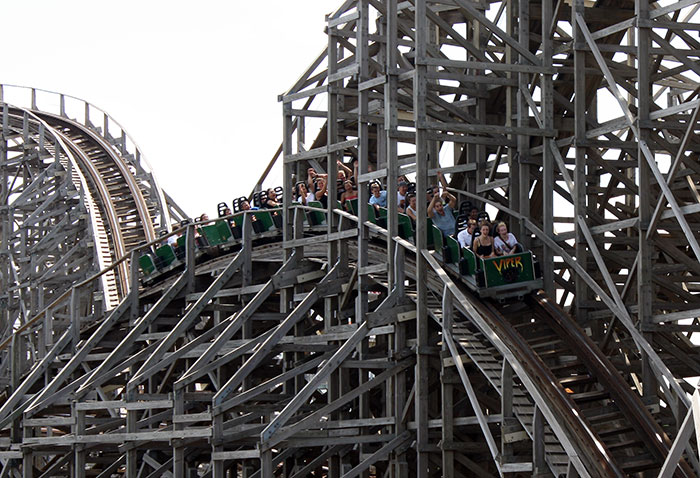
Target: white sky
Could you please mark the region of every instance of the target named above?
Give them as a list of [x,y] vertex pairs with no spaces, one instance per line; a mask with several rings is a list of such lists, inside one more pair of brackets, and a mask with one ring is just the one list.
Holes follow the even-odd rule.
[[281,142],[282,132],[281,106],[276,97],[290,87],[326,45],[325,17],[342,3],[334,0],[202,1],[123,0],[119,2],[76,0],[0,0],[5,55],[0,68],[0,82],[41,88],[77,96],[105,110],[125,127],[141,148],[153,168],[161,185],[190,215],[215,214],[217,202],[248,194]]

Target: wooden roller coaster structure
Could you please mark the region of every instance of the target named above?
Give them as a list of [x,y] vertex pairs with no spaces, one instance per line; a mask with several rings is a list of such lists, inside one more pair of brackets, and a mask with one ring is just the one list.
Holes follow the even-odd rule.
[[[103,125],[95,126],[92,106],[84,102],[80,114],[68,112],[64,95],[51,95],[56,111],[40,106],[39,91],[30,89],[30,104],[14,104],[3,86],[0,152],[0,308],[3,340],[0,344],[0,477],[337,477],[527,476],[580,477],[700,477],[695,427],[700,405],[692,377],[700,377],[700,356],[693,335],[700,330],[700,174],[698,128],[700,78],[699,1],[565,0],[440,1],[348,0],[326,18],[327,46],[283,96],[283,142],[254,189],[259,191],[273,165],[282,163],[285,193],[278,223],[261,232],[252,226],[254,211],[241,214],[242,235],[207,247],[194,244],[199,223],[171,230],[186,215],[162,192],[128,135],[101,111]],[[521,298],[483,300],[473,293],[455,265],[429,246],[428,221],[417,220],[413,241],[402,237],[398,216],[390,213],[380,226],[363,206],[353,215],[331,201],[325,210],[293,203],[291,192],[310,166],[334,179],[340,164],[357,160],[358,204],[369,201],[368,183],[379,180],[386,186],[389,212],[397,209],[397,177],[414,174],[419,197],[444,172],[454,196],[494,210],[541,263],[544,290]],[[166,239],[161,233],[184,236],[183,256],[145,278],[137,266],[138,258]],[[427,202],[418,200],[418,218],[427,217]],[[336,197],[338,184],[329,181],[328,197]]]

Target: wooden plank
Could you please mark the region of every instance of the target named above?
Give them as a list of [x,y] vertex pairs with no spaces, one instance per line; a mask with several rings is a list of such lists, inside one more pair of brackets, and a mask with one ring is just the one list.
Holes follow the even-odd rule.
[[407,443],[412,439],[412,434],[407,431],[394,438],[375,452],[360,462],[360,463],[342,476],[345,478],[354,478],[360,475],[372,465],[378,461],[386,460],[390,453],[395,449]]
[[212,452],[212,460],[232,460],[255,459],[260,459],[260,450],[237,450],[239,451],[234,451]]
[[289,155],[285,155],[284,160],[285,163],[291,163],[299,161],[325,157],[329,154],[334,152],[352,148],[357,146],[357,140],[355,139],[333,144],[329,146],[325,146],[294,154]]
[[263,342],[249,359],[236,372],[214,397],[214,406],[218,408],[225,400],[243,381],[271,350],[274,345],[306,314],[311,307],[322,295],[321,291],[327,287],[330,282],[336,279],[337,273],[337,265],[331,269],[323,280],[310,292],[305,297],[280,325],[275,328],[268,338]]

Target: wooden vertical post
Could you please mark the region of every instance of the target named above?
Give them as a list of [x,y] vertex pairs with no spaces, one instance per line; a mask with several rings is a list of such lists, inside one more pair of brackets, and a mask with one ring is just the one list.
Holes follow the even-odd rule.
[[[508,137],[511,141],[515,141],[517,145],[515,148],[511,147],[507,148],[507,155],[509,168],[509,178],[508,193],[509,207],[515,211],[519,211],[520,207],[519,203],[520,199],[520,159],[518,156],[519,136],[511,133]],[[517,126],[519,117],[518,104],[518,98],[519,96],[517,87],[510,86],[506,88],[506,110],[505,125],[510,128]],[[517,0],[504,0],[506,3],[506,33],[513,36],[517,26]],[[517,54],[511,45],[505,45],[505,64],[512,64],[516,62]],[[517,81],[519,75],[511,71],[507,71],[506,75],[508,79]]]
[[[212,475],[213,478],[225,478],[224,460],[214,457],[217,452],[223,451],[223,445],[222,447],[224,418],[223,413],[215,409],[212,409],[212,457],[211,461]],[[271,476],[270,474],[265,475],[266,471],[264,466],[265,462],[263,460],[263,465],[262,472],[263,476]]]
[[139,288],[140,284],[139,279],[139,266],[138,268],[139,251],[135,250],[131,252],[129,264],[130,281],[129,302],[130,300],[129,322],[132,323],[138,319],[139,315]]
[[[450,356],[449,348],[443,339],[441,359],[442,409],[442,470],[443,476],[455,477],[454,438],[454,413],[453,390],[454,364],[448,367],[445,366],[445,359]],[[442,309],[442,334],[445,336],[452,333],[453,319],[453,297],[446,285],[443,292]]]
[[[84,444],[76,443],[73,447],[74,454],[73,458],[74,462],[74,473],[71,478],[85,478],[86,453]],[[72,415],[75,421],[73,427],[74,435],[77,437],[85,434],[85,411],[76,409],[77,402],[72,402]]]
[[[516,199],[519,206],[517,210],[523,217],[530,217],[530,199],[529,195],[530,189],[530,136],[520,133],[517,137],[518,159],[518,176],[515,180],[519,182],[517,194],[511,192],[511,197]],[[517,100],[517,127],[529,127],[529,108],[525,96],[529,89],[530,73],[521,72],[517,74],[518,85]],[[525,49],[529,51],[529,0],[517,0],[518,10],[517,28],[518,32],[518,43]],[[530,248],[530,237],[523,224],[519,221],[517,231],[517,237],[526,249]],[[526,58],[520,53],[518,62],[522,65],[529,63]]]
[[[34,478],[34,457],[32,449],[29,447],[25,447],[22,451],[22,478]],[[23,427],[23,438],[32,438],[33,434],[33,427]]]
[[[584,15],[584,0],[573,0],[571,13],[574,39],[574,64],[575,152],[575,170],[573,175],[574,189],[574,216],[587,218],[586,173],[586,112],[587,106],[586,89],[585,60],[586,50],[585,39],[575,20],[576,14]],[[584,323],[587,319],[587,307],[588,289],[582,277],[575,275],[575,306],[576,316],[579,323]],[[587,257],[586,240],[579,224],[575,222],[576,244],[576,254],[577,262],[587,271]]]
[[504,359],[501,374],[501,463],[505,464],[513,461],[513,446],[506,439],[506,435],[511,432],[513,427],[517,425],[517,420],[514,416],[513,405],[513,371],[512,367],[508,361]]
[[[393,385],[393,416],[395,420],[395,436],[398,436],[406,430],[406,426],[402,421],[402,412],[406,404],[407,396],[406,390],[407,382],[407,372],[401,371],[396,375]],[[404,262],[405,258],[405,251],[403,247],[397,247],[395,251],[394,263],[396,286],[397,292],[401,297],[404,294],[405,272]],[[411,475],[407,460],[406,451],[393,453],[392,466],[392,478],[407,478]],[[406,322],[402,322],[397,319],[394,323],[395,330],[393,348],[395,356],[405,349],[407,337],[408,329]]]
[[243,287],[250,285],[252,282],[252,246],[253,224],[253,213],[245,211],[244,216],[242,232],[242,247],[241,251],[243,255],[243,264],[241,270],[241,278]]
[[186,263],[184,272],[187,276],[187,284],[185,287],[185,293],[193,293],[195,289],[195,258],[196,254],[195,243],[195,225],[189,224],[186,230],[186,254],[185,261]]
[[546,438],[545,433],[545,423],[543,415],[540,409],[536,405],[535,407],[533,421],[533,477],[547,476],[549,470],[545,461],[545,442]]
[[[417,445],[417,458],[415,474],[416,478],[427,478],[429,474],[429,441],[428,419],[429,381],[429,357],[426,352],[429,339],[427,300],[427,263],[422,253],[427,250],[427,205],[425,200],[421,200],[420,196],[417,202],[416,247],[417,317],[416,326],[417,348],[416,346],[417,360],[415,374],[416,390],[414,405]],[[427,67],[422,61],[427,55],[428,34],[427,5],[426,0],[416,0],[415,7],[416,62],[414,72],[413,98],[416,135],[416,184],[417,194],[424,194],[428,186],[428,136],[426,107],[427,85]]]
[[[126,478],[137,478],[139,465],[138,456],[138,451],[136,447],[136,441],[125,443],[126,451],[126,469],[125,474]],[[137,433],[138,410],[134,410],[128,409],[126,413],[126,433]],[[127,398],[127,402],[132,401],[136,392],[129,393],[130,397]]]
[[[396,0],[387,0],[386,5],[387,10],[386,23],[386,51],[385,55],[386,67],[386,83],[384,87],[384,133],[386,150],[387,174],[386,183],[387,197],[387,209],[389,213],[387,219],[387,228],[390,239],[398,235],[398,200],[397,193],[398,163],[398,143],[397,139],[398,121],[398,44],[397,7]],[[387,240],[387,265],[393,260],[396,246],[393,240]],[[395,285],[394,271],[390,269],[388,273],[388,286],[390,291]]]
[[[543,231],[552,238],[554,234],[554,208],[553,201],[554,179],[554,160],[551,148],[556,148],[556,141],[551,138],[545,138],[543,146],[542,163],[542,203]],[[543,67],[552,68],[552,57],[553,53],[552,38],[550,27],[553,19],[553,11],[552,0],[542,0],[542,55]],[[542,73],[540,77],[541,97],[541,111],[543,126],[547,129],[554,129],[553,86],[553,76],[548,73]],[[555,298],[553,255],[551,248],[545,244],[542,251],[541,263],[545,290],[550,297]]]
[[[369,263],[369,230],[364,224],[369,218],[367,209],[369,200],[368,183],[358,182],[358,216],[359,220],[358,251],[357,265],[358,269],[358,292],[355,310],[355,319],[358,324],[362,324],[367,320],[368,306],[368,288],[371,282],[370,278],[361,272]],[[357,6],[359,17],[357,31],[357,42],[356,59],[359,70],[357,79],[359,84],[369,79],[370,71],[369,62],[370,58],[369,45],[369,0],[359,0]],[[369,90],[358,91],[358,148],[360,172],[360,177],[369,171],[370,150],[369,139],[369,125],[367,116],[369,115]],[[364,393],[359,399],[359,408],[360,418],[370,418],[368,395]],[[367,342],[363,340],[358,347],[361,359],[365,359],[367,352]],[[368,380],[366,370],[358,369],[360,385]],[[362,444],[360,448],[360,456],[366,451],[366,445]]]
[[70,306],[71,329],[72,337],[71,346],[73,351],[76,351],[80,340],[80,325],[81,327],[79,308],[79,294],[78,289],[74,287],[71,289],[70,302]]
[[[185,449],[182,440],[176,439],[172,441],[173,465],[173,478],[186,478]],[[179,388],[174,391],[172,395],[173,403],[173,416],[180,416],[185,413],[184,400],[185,388]],[[176,423],[173,419],[173,430],[184,430],[184,423]]]
[[[637,269],[637,294],[639,323],[642,331],[647,331],[654,325],[652,319],[653,313],[652,304],[654,297],[653,283],[652,256],[654,245],[653,239],[647,238],[654,206],[651,204],[652,194],[642,194],[641,191],[652,191],[652,173],[641,148],[642,142],[648,142],[651,104],[650,51],[649,5],[639,0],[635,0],[635,8],[638,21],[637,26],[637,60],[638,108],[636,125],[638,129],[638,147],[637,151],[639,192],[638,198],[639,232],[639,259]],[[654,372],[647,356],[643,353],[642,364],[643,396],[650,400],[656,400],[658,386]],[[680,426],[683,416],[678,413],[676,426]],[[653,341],[653,334],[647,333],[647,338]]]

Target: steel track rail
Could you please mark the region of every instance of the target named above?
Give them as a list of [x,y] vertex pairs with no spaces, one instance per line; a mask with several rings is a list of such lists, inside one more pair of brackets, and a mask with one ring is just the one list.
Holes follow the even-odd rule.
[[[503,317],[491,310],[462,283],[451,279],[437,261],[430,256],[427,288],[438,297],[442,296],[445,286],[452,287],[455,294],[455,306],[462,316],[462,321],[456,321],[452,334],[456,334],[456,328],[465,323],[470,323],[477,328],[490,347],[494,347],[503,358],[509,362],[521,380],[524,388],[534,404],[542,410],[550,423],[551,428],[572,462],[578,457],[585,468],[578,471],[585,476],[600,478],[621,478],[626,476],[616,465],[609,454],[604,452],[597,444],[587,424],[571,410],[562,390],[552,386],[553,378],[537,360],[531,348],[513,333]],[[481,365],[482,358],[471,356],[473,361],[498,393],[502,394],[500,377],[491,377]],[[415,279],[415,263],[414,254],[406,254],[406,274]],[[430,304],[429,315],[441,320],[440,301],[436,300],[434,304]],[[524,421],[522,416],[517,416],[524,428],[532,439],[532,431]],[[557,474],[557,463],[548,460],[552,473]],[[409,247],[409,252],[415,252],[415,248]]]
[[[106,185],[99,173],[85,153],[79,148],[74,146],[70,138],[58,131],[54,131],[55,134],[63,139],[78,160],[79,167],[85,170],[92,183],[100,203],[101,208],[105,211],[105,215],[110,228],[112,249],[115,258],[125,256],[127,249],[119,223],[119,217],[112,202]],[[129,288],[128,281],[128,268],[126,264],[122,263],[119,267],[119,288],[122,297],[127,293]]]
[[[631,390],[614,365],[583,330],[553,301],[542,291],[527,297],[526,302],[538,316],[543,318],[557,333],[564,341],[584,362],[587,368],[593,371],[600,382],[612,395],[614,402],[632,425],[635,431],[658,461],[662,462],[668,454],[671,446],[671,441],[665,432],[653,418],[642,401],[639,394]],[[686,461],[681,461],[681,469],[675,475],[689,477],[696,476]]]
[[[628,386],[614,365],[577,324],[574,319],[559,308],[542,291],[527,298],[527,306],[553,328],[568,348],[558,353],[569,355],[574,353],[588,371],[612,396],[612,400],[606,400],[610,407],[617,407],[627,421],[619,419],[621,430],[630,430],[625,434],[635,436],[626,447],[634,454],[645,450],[653,455],[654,461],[643,462],[632,469],[625,469],[626,464],[618,464],[621,454],[614,455],[603,440],[601,433],[611,434],[614,429],[599,426],[595,428],[586,417],[586,409],[582,410],[572,398],[572,392],[565,387],[536,350],[537,345],[525,339],[512,324],[513,318],[503,314],[493,302],[476,298],[461,282],[457,281],[456,285],[463,295],[456,305],[468,322],[470,315],[466,302],[477,311],[487,326],[474,322],[490,343],[498,349],[500,341],[518,360],[518,364],[529,376],[557,418],[558,428],[566,431],[571,443],[575,445],[577,452],[594,476],[609,477],[623,477],[637,472],[658,469],[671,446],[670,439],[649,412],[637,393]],[[429,289],[441,296],[445,277],[438,274],[429,274]],[[695,473],[687,462],[683,461],[673,476],[686,478],[695,477]],[[478,363],[480,357],[472,356],[473,362]],[[640,447],[637,443],[640,439],[646,446]],[[534,390],[528,389],[534,399]],[[573,378],[584,376],[571,374]],[[433,316],[442,317],[439,312]],[[617,442],[625,444],[624,439]]]
[[[601,438],[600,431],[591,425],[570,395],[565,386],[559,385],[559,379],[543,361],[530,343],[511,325],[512,319],[502,314],[493,302],[476,298],[463,282],[459,281],[452,282],[461,290],[463,300],[457,302],[456,306],[467,320],[471,315],[469,309],[476,310],[485,322],[480,323],[482,333],[491,340],[491,344],[499,348],[492,340],[497,339],[518,359],[520,365],[537,387],[537,391],[526,387],[533,397],[540,391],[558,420],[558,429],[568,431],[570,442],[576,446],[578,456],[582,457],[587,469],[594,471],[592,476],[611,477],[623,477],[641,470],[635,469],[629,470],[630,464],[619,465],[620,454],[614,455]],[[557,332],[564,342],[572,347],[563,353],[571,354],[573,349],[592,375],[605,387],[609,387],[613,398],[609,402],[619,407],[633,433],[646,444],[644,448],[636,447],[636,453],[643,449],[653,455],[654,460],[639,464],[637,468],[657,469],[670,449],[671,441],[649,412],[637,393],[628,386],[614,365],[569,315],[554,305],[541,290],[536,296],[527,299],[528,306],[535,313],[540,312]],[[435,260],[429,260],[434,269],[429,275],[428,287],[435,294],[441,296],[448,276],[437,272],[442,269]],[[687,478],[697,476],[687,462],[683,461],[673,476]],[[405,270],[411,275],[416,263],[412,261]],[[635,445],[632,439],[629,445],[631,451]],[[437,312],[434,316],[440,317],[442,312]],[[441,304],[432,304],[439,308]],[[381,227],[374,232],[381,232]]]

